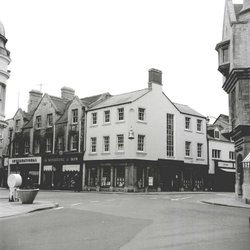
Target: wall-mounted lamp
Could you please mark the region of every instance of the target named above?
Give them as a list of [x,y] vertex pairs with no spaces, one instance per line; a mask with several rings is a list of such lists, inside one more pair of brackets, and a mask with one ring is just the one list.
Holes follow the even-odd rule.
[[132,128],[132,126],[129,131],[128,138],[129,139],[131,140],[134,139],[134,132]]

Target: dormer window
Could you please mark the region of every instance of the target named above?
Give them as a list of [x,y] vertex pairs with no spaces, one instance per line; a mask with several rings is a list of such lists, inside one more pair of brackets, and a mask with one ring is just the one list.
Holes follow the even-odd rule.
[[220,138],[220,134],[219,130],[214,130],[214,138],[219,139]]
[[219,65],[219,66],[218,70],[226,77],[227,77],[229,73],[230,61],[230,40],[225,40],[218,44],[217,43],[216,49],[218,53]]

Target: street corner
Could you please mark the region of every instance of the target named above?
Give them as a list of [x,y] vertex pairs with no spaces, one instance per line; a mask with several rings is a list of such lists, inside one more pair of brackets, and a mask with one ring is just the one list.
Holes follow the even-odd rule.
[[23,204],[19,201],[20,202],[9,202],[8,199],[3,199],[0,201],[1,209],[0,214],[0,218],[4,218],[9,217],[20,215],[34,212],[39,211],[51,209],[56,208],[60,205],[59,204],[55,202],[47,201],[37,201],[31,204]]

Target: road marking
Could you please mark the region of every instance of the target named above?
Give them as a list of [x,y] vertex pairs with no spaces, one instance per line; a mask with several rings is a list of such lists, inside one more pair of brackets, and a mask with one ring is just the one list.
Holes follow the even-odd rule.
[[63,207],[59,207],[55,208],[55,210],[59,210],[65,208]]
[[76,206],[82,204],[80,203],[76,203],[74,204],[70,205],[72,206]]
[[174,198],[170,200],[172,201],[176,201],[188,199],[193,197],[191,196],[187,196],[189,197],[184,197]]

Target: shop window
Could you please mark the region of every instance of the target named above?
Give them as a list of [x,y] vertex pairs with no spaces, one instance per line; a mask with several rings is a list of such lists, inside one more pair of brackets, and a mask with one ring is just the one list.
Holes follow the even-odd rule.
[[118,187],[124,187],[125,183],[125,168],[123,167],[118,167],[117,170],[116,185]]
[[228,47],[224,47],[223,49],[222,47],[222,63],[230,62],[229,61],[229,48]]
[[90,178],[88,184],[89,186],[96,187],[98,183],[97,182],[97,168],[89,168],[89,174]]
[[110,171],[110,167],[103,167],[102,171],[101,186],[104,187],[109,187],[111,185],[110,176],[111,175]]

